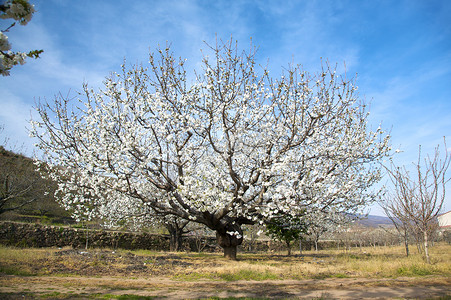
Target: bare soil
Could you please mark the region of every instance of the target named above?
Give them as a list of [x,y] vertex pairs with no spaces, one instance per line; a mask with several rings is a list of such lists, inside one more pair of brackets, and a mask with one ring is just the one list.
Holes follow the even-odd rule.
[[[226,298],[243,298],[248,297],[262,299],[451,299],[451,278],[444,276],[402,277],[394,278],[337,278],[264,280],[260,281],[248,280],[225,281],[218,278],[200,278],[176,277],[181,271],[185,275],[198,267],[201,262],[203,267],[223,263],[217,258],[187,256],[171,253],[153,256],[103,250],[84,251],[67,249],[51,252],[47,255],[29,262],[16,262],[24,274],[11,272],[0,273],[0,299],[104,299],[117,298],[121,295],[129,295],[155,297],[155,299],[207,299],[211,297]],[[13,267],[7,262],[0,262],[3,269]]]
[[230,297],[240,297],[296,299],[428,299],[451,297],[450,281],[438,286],[436,281],[430,286],[427,280],[418,281],[407,278],[399,278],[395,280],[354,279],[294,280],[279,280],[218,282],[207,280],[202,280],[191,282],[172,280],[164,277],[136,278],[130,279],[119,277],[58,277],[52,276],[24,277],[9,275],[0,277],[0,294],[5,299],[9,296],[13,298],[25,297],[30,299],[39,297],[71,299],[88,298],[103,295],[126,295],[153,296],[157,299],[199,299],[213,297],[225,298]]

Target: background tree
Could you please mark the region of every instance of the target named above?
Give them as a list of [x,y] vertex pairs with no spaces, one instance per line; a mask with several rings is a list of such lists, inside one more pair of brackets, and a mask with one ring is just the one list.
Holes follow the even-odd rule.
[[167,215],[162,221],[170,236],[170,251],[181,251],[183,242],[183,236],[191,231],[188,228],[190,221],[182,219],[176,216],[172,215]]
[[394,201],[391,194],[389,194],[384,197],[380,199],[379,203],[381,207],[382,207],[384,211],[386,216],[391,220],[399,234],[403,240],[406,253],[406,256],[409,256],[409,242],[410,232],[413,230],[411,221],[408,217],[409,214],[404,210],[404,206],[398,201]]
[[[140,201],[136,201],[136,199],[128,199],[124,201],[120,201],[121,205],[117,206],[117,201],[114,206],[111,206],[112,202],[105,203],[105,205],[96,209],[97,213],[96,217],[101,218],[106,226],[111,228],[116,227],[126,227],[135,229],[141,229],[151,224],[154,226],[159,225],[165,228],[169,234],[170,238],[170,251],[181,251],[183,243],[183,236],[190,232],[189,225],[190,221],[182,219],[180,217],[162,212],[156,211],[149,206],[144,204]],[[75,217],[80,212],[74,212]]]
[[258,242],[258,240],[265,229],[265,225],[255,224],[253,225],[244,225],[243,228],[244,238],[247,242],[247,251],[251,252],[257,250]]
[[[6,33],[17,24],[14,22],[0,32],[0,74],[4,76],[10,75],[10,69],[14,66],[20,64],[24,64],[27,57],[34,58],[38,58],[43,51],[44,50],[32,50],[27,53],[23,52],[15,52],[11,51],[11,45],[8,40]],[[35,12],[34,5],[30,4],[28,0],[7,0],[0,5],[0,19],[13,19],[19,22],[20,25],[26,25],[31,19],[34,12]]]
[[307,227],[307,231],[306,233],[309,237],[314,243],[315,247],[315,251],[318,251],[318,243],[320,238],[327,232],[331,233],[337,230],[337,228],[344,227],[358,218],[354,215],[350,215],[332,210],[326,211],[318,211],[309,215],[306,215],[304,221]]
[[290,256],[291,252],[292,242],[302,240],[302,234],[305,234],[307,231],[307,226],[302,217],[298,216],[284,215],[281,214],[270,219],[265,225],[266,231],[271,238],[278,240],[285,243],[288,251],[287,255]]
[[430,259],[428,247],[431,234],[436,228],[436,219],[443,206],[445,195],[445,190],[446,184],[451,178],[447,176],[447,172],[451,159],[447,151],[446,142],[444,139],[444,149],[445,153],[443,159],[440,154],[438,145],[432,157],[428,155],[423,159],[421,155],[421,146],[419,147],[418,162],[414,164],[414,170],[411,174],[406,167],[397,167],[392,164],[391,168],[387,170],[394,188],[387,196],[385,206],[390,208],[394,215],[402,222],[412,225],[416,233],[421,237],[424,249],[424,255],[427,263],[430,263]]
[[[327,66],[317,75],[311,75],[298,66],[286,68],[279,79],[271,78],[267,70],[256,71],[254,47],[247,52],[240,52],[234,42],[230,41],[212,46],[202,62],[202,70],[195,72],[195,78],[188,77],[184,68],[185,60],[175,58],[169,48],[149,56],[150,68],[136,66],[128,69],[124,66],[121,74],[114,74],[105,80],[105,88],[97,92],[85,86],[79,100],[75,102],[57,95],[53,103],[44,103],[36,106],[41,120],[31,122],[33,135],[39,139],[38,147],[47,154],[49,164],[59,168],[53,168],[52,178],[58,181],[61,201],[69,208],[91,199],[103,203],[113,203],[121,199],[136,199],[158,211],[203,224],[216,232],[217,242],[224,250],[224,256],[235,259],[237,247],[243,240],[242,225],[265,221],[280,212],[294,216],[302,211],[319,207],[334,207],[338,211],[356,211],[378,195],[367,189],[380,179],[380,170],[377,163],[389,152],[389,137],[379,129],[374,132],[368,131],[366,106],[359,101],[354,83]],[[325,198],[315,196],[320,189]]]

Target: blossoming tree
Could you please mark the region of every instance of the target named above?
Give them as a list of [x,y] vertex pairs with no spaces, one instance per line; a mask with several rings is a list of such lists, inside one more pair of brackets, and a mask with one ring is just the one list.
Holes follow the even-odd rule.
[[[27,53],[23,52],[15,52],[11,51],[11,45],[8,40],[8,36],[4,34],[17,24],[14,21],[9,27],[0,31],[0,74],[4,76],[10,76],[10,69],[14,66],[20,64],[24,64],[27,57],[38,58],[43,51],[44,50],[32,50]],[[34,5],[30,4],[28,0],[7,0],[0,4],[0,19],[12,19],[19,22],[22,25],[26,25],[31,19],[34,12],[35,12]]]
[[280,79],[272,78],[267,70],[256,71],[255,49],[241,53],[233,40],[211,47],[212,55],[203,57],[201,72],[190,78],[184,68],[185,60],[175,58],[170,49],[158,50],[157,54],[151,54],[149,68],[135,66],[107,78],[103,89],[96,91],[85,85],[78,102],[58,95],[51,103],[42,103],[36,106],[41,119],[32,121],[32,135],[38,138],[37,146],[48,154],[48,163],[54,166],[53,178],[59,182],[60,201],[68,208],[79,207],[90,201],[97,207],[121,207],[145,204],[154,210],[203,224],[216,232],[218,244],[223,248],[225,257],[235,259],[237,247],[243,241],[241,225],[262,222],[280,212],[292,214],[333,206],[337,211],[356,211],[377,195],[367,189],[381,178],[378,163],[389,151],[389,137],[379,129],[372,133],[368,128],[366,106],[359,101],[354,83],[326,66],[320,74],[313,76],[296,66],[284,70]]

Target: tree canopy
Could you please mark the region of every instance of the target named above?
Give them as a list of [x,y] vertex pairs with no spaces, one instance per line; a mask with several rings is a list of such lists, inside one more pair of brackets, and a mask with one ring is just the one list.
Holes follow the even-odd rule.
[[149,206],[154,210],[203,224],[216,232],[219,245],[224,248],[225,257],[236,258],[236,247],[243,241],[241,225],[263,222],[280,212],[291,215],[332,207],[337,211],[353,212],[376,198],[376,192],[367,189],[380,179],[379,161],[389,153],[389,136],[380,129],[371,132],[367,124],[367,107],[358,97],[355,83],[325,64],[320,74],[311,75],[299,66],[289,66],[278,79],[271,77],[268,70],[256,66],[254,48],[242,53],[232,39],[210,48],[210,53],[204,53],[201,69],[189,74],[184,68],[185,60],[176,58],[168,47],[149,54],[149,68],[142,66],[122,67],[122,71],[106,78],[103,89],[97,91],[85,85],[77,100],[58,96],[51,102],[39,103],[36,108],[41,119],[32,121],[32,135],[38,138],[37,146],[47,154],[49,164],[54,166],[52,177],[59,182],[59,197],[67,208],[80,207],[92,202],[97,207],[111,207],[103,211],[116,211],[130,207]]

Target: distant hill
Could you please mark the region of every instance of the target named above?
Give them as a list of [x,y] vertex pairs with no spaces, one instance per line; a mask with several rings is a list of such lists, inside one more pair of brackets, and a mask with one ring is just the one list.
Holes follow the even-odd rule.
[[45,217],[48,219],[54,217],[58,219],[63,218],[67,218],[71,215],[56,202],[53,195],[57,187],[57,184],[47,179],[42,178],[40,173],[36,170],[33,159],[6,149],[0,144],[0,220],[20,220],[23,216],[27,220],[36,220],[35,216],[41,219]]
[[368,215],[368,216],[364,218],[357,221],[357,223],[367,227],[374,227],[385,226],[383,227],[389,226],[393,226],[393,224],[391,220],[387,217],[382,216]]

